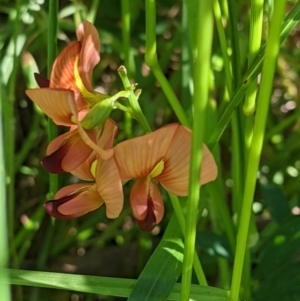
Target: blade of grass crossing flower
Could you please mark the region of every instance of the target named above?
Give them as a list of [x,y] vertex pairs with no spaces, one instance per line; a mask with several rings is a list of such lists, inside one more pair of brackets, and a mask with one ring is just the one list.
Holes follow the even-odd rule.
[[192,271],[192,267],[194,256],[197,218],[199,202],[199,192],[200,188],[199,181],[199,171],[201,166],[202,156],[202,147],[205,131],[205,118],[208,101],[209,83],[211,53],[213,26],[212,1],[200,1],[198,4],[196,23],[197,33],[196,39],[197,53],[195,62],[194,77],[194,93],[193,97],[194,113],[190,169],[189,195],[188,196],[185,236],[184,260],[183,265],[182,278],[181,301],[189,300]]
[[[15,285],[32,286],[80,292],[120,297],[128,297],[136,283],[136,280],[110,277],[103,277],[68,274],[67,278],[65,273],[40,272],[24,270],[8,270],[9,276],[9,283]],[[192,285],[191,294],[191,298],[194,300],[209,301],[227,301],[227,292],[218,288],[210,287],[203,287]],[[175,284],[167,299],[169,300],[179,300],[180,284]]]
[[[265,45],[257,55],[252,65],[246,72],[240,84],[235,91],[230,102],[221,117],[215,129],[210,138],[208,145],[210,149],[214,147],[216,143],[220,138],[228,124],[231,118],[233,113],[236,109],[236,108],[242,100],[250,84],[256,79],[258,75],[261,71],[263,61],[265,53]],[[280,37],[281,43],[286,38],[296,25],[299,22],[300,2],[297,2],[290,11],[285,18],[285,22],[283,24]]]
[[274,13],[271,21],[270,32],[266,47],[266,54],[263,65],[260,90],[258,96],[258,102],[252,141],[250,149],[249,158],[247,169],[245,186],[241,216],[238,232],[236,254],[234,264],[233,274],[230,297],[230,301],[237,301],[239,298],[240,285],[247,242],[253,197],[256,183],[256,179],[262,147],[267,116],[269,107],[272,85],[274,74],[275,66],[279,49],[281,24],[283,19],[286,1],[284,0],[279,0],[275,2]]

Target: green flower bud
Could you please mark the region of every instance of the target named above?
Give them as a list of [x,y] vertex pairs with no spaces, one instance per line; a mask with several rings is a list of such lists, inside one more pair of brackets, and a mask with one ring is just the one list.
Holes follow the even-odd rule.
[[88,129],[92,129],[98,127],[102,127],[108,118],[113,108],[115,99],[111,97],[112,98],[107,98],[101,101],[94,106],[92,108],[80,123],[83,128]]

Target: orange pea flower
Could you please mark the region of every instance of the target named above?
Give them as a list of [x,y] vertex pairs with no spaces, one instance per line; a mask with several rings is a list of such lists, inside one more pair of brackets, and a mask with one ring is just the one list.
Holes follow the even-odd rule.
[[[44,101],[44,111],[56,124],[70,127],[70,131],[54,139],[49,145],[46,152],[47,156],[42,160],[42,164],[46,170],[52,173],[60,173],[64,171],[69,172],[75,169],[89,157],[95,148],[103,159],[108,159],[113,155],[113,151],[111,149],[103,150],[101,147],[97,146],[97,141],[101,134],[101,130],[96,129],[84,130],[79,123],[89,111],[86,109],[77,112],[77,106],[74,100],[74,92],[67,90],[39,89],[39,95]],[[47,100],[50,99],[52,103],[55,101],[60,104],[58,109]],[[28,96],[34,98],[37,94],[32,95],[33,90],[27,90]],[[90,142],[91,139],[93,143]]]
[[[116,164],[113,156],[107,160],[103,160],[95,150],[85,161],[71,173],[83,180],[92,181],[91,183],[80,183],[67,186],[59,190],[52,201],[48,201],[45,205],[47,212],[55,218],[68,219],[78,217],[96,209],[105,203],[106,207],[106,214],[108,218],[114,218],[118,217],[123,207],[123,197],[122,184]],[[111,149],[117,129],[115,123],[108,119],[99,139],[98,144],[104,149]]]
[[[136,179],[131,191],[130,198],[130,203],[135,217],[141,229],[148,231],[152,230],[154,226],[160,222],[164,213],[164,207],[162,199],[157,183],[160,182],[163,187],[169,192],[178,196],[185,196],[188,194],[189,170],[191,143],[191,131],[182,125],[176,124],[171,124],[160,129],[152,133],[120,143],[114,147],[114,153],[120,176],[122,180]],[[216,179],[217,173],[217,166],[211,153],[205,145],[203,145],[203,156],[200,179],[202,185]]]
[[89,103],[94,103],[106,97],[99,93],[92,90],[91,79],[92,72],[95,66],[100,60],[100,42],[97,30],[92,24],[87,21],[85,21],[78,26],[76,33],[78,40],[70,43],[63,49],[54,62],[49,81],[38,75],[36,75],[36,79],[41,89],[26,90],[27,95],[38,105],[45,114],[52,118],[55,123],[62,125],[56,116],[56,112],[65,108],[56,98],[48,97],[44,98],[45,94],[50,90],[58,91],[63,90],[69,90],[73,91],[76,104],[79,111],[87,107]]

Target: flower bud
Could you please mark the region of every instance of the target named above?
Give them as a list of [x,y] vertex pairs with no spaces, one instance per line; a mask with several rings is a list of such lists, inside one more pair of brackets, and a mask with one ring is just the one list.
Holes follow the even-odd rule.
[[88,112],[84,118],[80,123],[83,128],[88,129],[92,129],[98,127],[102,127],[108,118],[113,108],[114,103],[114,99],[110,98],[106,98],[98,103]]

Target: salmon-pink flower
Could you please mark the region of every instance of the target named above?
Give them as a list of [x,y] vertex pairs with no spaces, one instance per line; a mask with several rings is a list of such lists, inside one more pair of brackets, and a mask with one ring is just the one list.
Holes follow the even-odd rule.
[[[191,131],[182,125],[177,124],[173,124],[164,127],[152,133],[120,143],[114,147],[114,155],[119,171],[122,180],[136,179],[130,194],[130,203],[135,217],[141,229],[149,232],[162,219],[164,212],[164,207],[162,199],[157,183],[160,182],[163,187],[171,193],[180,196],[186,196],[188,193],[189,171],[191,143]],[[217,174],[217,166],[211,153],[205,145],[203,145],[203,157],[201,171],[199,178],[201,185],[215,180]]]
[[[45,207],[48,213],[54,217],[63,219],[67,219],[81,216],[91,211],[96,209],[105,203],[106,207],[106,214],[108,218],[114,218],[118,217],[123,207],[123,197],[122,184],[117,167],[113,156],[105,161],[100,157],[97,151],[93,150],[92,154],[79,166],[71,173],[83,180],[92,181],[91,183],[80,183],[67,186],[58,191],[53,200],[46,203]],[[108,119],[105,126],[98,143],[103,149],[111,149],[117,130],[115,123]]]
[[[76,104],[79,111],[87,107],[89,103],[93,104],[107,97],[92,90],[91,81],[91,77],[93,69],[100,60],[100,42],[97,30],[92,24],[87,21],[85,21],[79,25],[76,32],[78,40],[70,43],[63,49],[54,62],[49,81],[43,78],[39,75],[36,75],[36,79],[41,89],[26,90],[27,95],[56,123],[57,123],[55,112],[52,115],[53,111],[57,111],[64,109],[63,105],[56,98],[48,97],[44,97],[48,89],[61,90],[69,90],[73,91]],[[50,106],[54,110],[49,110]]]
[[[111,149],[104,150],[98,146],[98,140],[101,135],[101,130],[99,129],[84,130],[80,124],[79,121],[84,118],[88,111],[87,109],[82,110],[78,113],[77,106],[74,100],[74,92],[67,90],[52,89],[39,89],[39,96],[44,99],[44,111],[56,124],[70,127],[70,131],[54,139],[49,145],[47,149],[47,156],[41,161],[45,169],[52,173],[59,173],[65,171],[69,172],[73,170],[83,163],[92,152],[94,148],[103,159],[109,159],[113,154],[113,150]],[[28,96],[33,99],[37,96],[36,90],[27,90]],[[61,105],[57,108],[51,104],[48,105],[48,99],[55,100]]]

